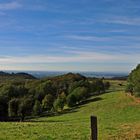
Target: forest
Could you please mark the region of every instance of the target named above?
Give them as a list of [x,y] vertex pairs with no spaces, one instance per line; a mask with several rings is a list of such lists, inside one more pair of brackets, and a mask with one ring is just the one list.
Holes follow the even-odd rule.
[[[105,93],[109,89],[110,85],[110,81],[103,78],[89,78],[79,74],[70,73],[59,76],[51,77],[44,78],[38,79],[33,76],[26,73],[13,73],[11,74],[3,72],[0,72],[0,121],[24,121],[25,118],[36,116],[48,115],[52,115],[59,112],[63,112],[64,108],[70,108],[75,106],[81,103],[81,102],[94,95]],[[128,75],[127,82],[125,92],[135,96],[140,96],[140,64]],[[120,80],[123,80],[127,77],[121,77]],[[116,78],[112,78],[113,80],[117,80]]]
[[31,75],[25,73],[11,74],[1,72],[0,97],[0,120],[3,121],[24,121],[25,118],[35,116],[48,115],[52,115],[58,112],[62,112],[65,106],[67,108],[75,106],[84,100],[88,98],[93,95],[104,93],[109,88],[110,84],[109,82],[104,81],[104,78],[88,78],[78,74],[69,73],[64,75],[54,77],[39,79],[36,78]]

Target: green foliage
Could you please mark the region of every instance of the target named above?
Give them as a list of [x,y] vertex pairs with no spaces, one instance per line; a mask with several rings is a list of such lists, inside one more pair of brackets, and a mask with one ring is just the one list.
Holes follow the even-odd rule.
[[[128,96],[127,96],[122,92],[113,92],[96,96],[90,98],[91,102],[87,103],[76,108],[72,108],[70,112],[64,113],[60,115],[51,117],[42,117],[34,119],[30,122],[2,122],[0,125],[1,130],[0,133],[0,140],[24,140],[28,139],[33,140],[70,140],[89,140],[91,131],[90,126],[90,116],[93,115],[97,116],[98,120],[98,139],[101,140],[139,140],[140,128],[140,104],[138,104]],[[99,98],[100,100],[95,101]]]
[[31,96],[27,97],[25,97],[21,99],[19,106],[18,115],[21,116],[23,122],[25,116],[28,116],[32,114],[33,104],[33,97]]
[[75,89],[78,87],[87,87],[88,88],[90,84],[89,83],[88,81],[84,80],[79,80],[81,81],[76,81],[70,84],[69,88],[68,89],[68,93],[70,93]]
[[36,115],[40,115],[42,110],[40,102],[37,100],[36,100],[34,105],[33,108],[33,114]]
[[9,117],[13,117],[18,116],[18,111],[19,107],[18,109],[20,101],[20,100],[16,98],[14,98],[10,100],[8,106],[8,115]]
[[22,97],[28,93],[28,90],[22,85],[12,85],[12,82],[11,84],[7,84],[3,86],[2,87],[0,91],[0,94],[3,95],[7,96],[7,100],[10,100],[11,98]]
[[126,85],[125,92],[133,93],[133,85],[130,83],[129,83]]
[[66,96],[64,92],[62,93],[61,93],[55,101],[54,103],[54,107],[55,111],[60,111],[58,110],[62,111],[64,107],[66,100]]
[[77,88],[73,90],[73,92],[69,94],[67,98],[67,102],[68,106],[73,106],[77,103],[85,99],[89,96],[88,91],[88,89],[84,87],[77,87]]
[[5,117],[8,116],[8,99],[7,95],[3,94],[0,94],[0,115],[1,117]]
[[77,87],[71,94],[75,95],[76,97],[77,102],[79,102],[87,98],[88,96],[88,92],[87,88],[83,87]]
[[[100,93],[104,92],[107,87],[108,89],[108,84],[104,83],[102,79],[95,79],[95,77],[93,82],[89,81],[89,79],[79,74],[68,73],[68,74],[63,75],[50,78],[38,79],[19,80],[9,81],[5,83],[0,84],[0,116],[7,118],[5,116],[15,117],[20,116],[24,119],[24,117],[32,115],[32,114],[37,115],[43,112],[44,113],[51,113],[53,108],[57,111],[62,111],[64,107],[65,103],[66,104],[71,107],[79,103],[87,98],[92,95],[91,92],[96,93]],[[21,73],[17,75],[19,76],[24,75],[24,77],[29,77],[30,76],[23,73]],[[40,108],[42,108],[41,112]]]
[[140,64],[135,68],[137,69],[131,70],[133,71],[129,74],[127,88],[126,86],[126,91],[129,92],[133,93],[135,95],[140,96]]
[[103,81],[101,79],[97,79],[99,80],[96,80],[96,86],[95,86],[97,91],[99,94],[105,92],[105,87]]
[[43,111],[50,111],[51,110],[53,106],[54,98],[51,94],[47,94],[49,95],[46,95],[42,101],[42,107]]
[[69,94],[67,97],[67,105],[70,107],[74,107],[72,106],[76,105],[77,100],[75,95],[73,94]]
[[6,85],[2,87],[0,95],[1,94],[5,96],[7,96],[7,100],[8,100],[17,95],[16,91],[14,87],[15,86],[10,85]]
[[54,95],[56,91],[54,87],[52,86],[52,82],[49,80],[41,83],[36,87],[36,91],[35,98],[41,102],[45,96],[45,95],[49,94]]
[[104,82],[104,86],[105,90],[108,90],[110,87],[110,82],[108,81],[106,82]]
[[97,93],[95,94],[99,93],[97,94],[103,93],[107,90],[109,89],[110,85],[110,83],[108,82],[104,82],[104,79],[96,79],[94,78],[90,80],[90,82],[89,89],[92,94],[93,94]]

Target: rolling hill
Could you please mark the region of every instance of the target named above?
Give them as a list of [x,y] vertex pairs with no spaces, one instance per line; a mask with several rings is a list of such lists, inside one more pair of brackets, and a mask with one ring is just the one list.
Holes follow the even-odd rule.
[[0,82],[13,81],[17,81],[30,80],[37,79],[35,77],[27,73],[22,73],[24,72],[18,73],[9,73],[1,71],[0,72]]

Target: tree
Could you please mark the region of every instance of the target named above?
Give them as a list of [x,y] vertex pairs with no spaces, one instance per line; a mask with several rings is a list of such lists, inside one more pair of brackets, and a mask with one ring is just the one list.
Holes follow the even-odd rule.
[[102,79],[98,79],[97,81],[96,79],[96,87],[97,91],[99,94],[105,92],[105,87],[103,82]]
[[70,107],[74,107],[72,106],[76,105],[77,100],[74,94],[69,94],[67,97],[67,105]]
[[5,95],[1,93],[0,94],[0,120],[3,119],[1,120],[5,120],[5,119],[8,115],[8,100],[9,102],[7,95]]
[[56,111],[60,111],[58,110],[62,111],[64,107],[66,100],[66,96],[64,92],[62,92],[55,101],[54,104],[54,108]]
[[132,71],[129,75],[127,82],[126,92],[127,91],[132,93],[136,96],[140,96],[140,64],[133,70]]
[[88,88],[90,85],[88,81],[86,80],[79,80],[81,81],[76,81],[70,84],[69,89],[68,87],[68,92],[71,93],[72,93],[72,91],[78,87],[84,87]]
[[40,84],[36,87],[36,91],[35,98],[41,102],[45,96],[49,94],[54,95],[56,91],[55,92],[55,88],[52,86],[52,82],[48,80]]
[[13,97],[22,97],[28,94],[28,89],[26,88],[24,87],[26,86],[20,85],[16,86],[15,87],[15,96]]
[[13,117],[18,116],[18,110],[19,104],[19,100],[20,99],[14,98],[10,100],[8,106],[8,115],[9,117]]
[[42,101],[42,108],[44,111],[48,111],[51,110],[52,106],[53,107],[54,98],[51,94],[47,94],[49,95],[46,95]]
[[36,99],[34,106],[33,107],[33,111],[34,115],[40,115],[40,114],[42,110],[41,109],[41,105],[39,101],[37,100]]
[[68,95],[67,98],[67,103],[69,107],[71,107],[75,105],[77,104],[75,103],[78,103],[85,99],[89,97],[89,93],[87,88],[85,87],[77,87],[77,88],[73,90],[73,92]]
[[21,116],[21,121],[23,121],[26,115],[27,116],[32,114],[33,104],[33,97],[32,96],[28,97],[29,96],[22,98],[19,105],[18,115]]

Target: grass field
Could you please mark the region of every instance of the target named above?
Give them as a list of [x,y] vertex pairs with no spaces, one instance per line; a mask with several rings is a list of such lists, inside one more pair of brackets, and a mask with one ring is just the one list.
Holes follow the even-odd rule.
[[2,122],[0,124],[0,140],[89,140],[90,136],[90,115],[97,115],[98,119],[99,140],[140,140],[140,104],[135,102],[134,99],[130,98],[129,96],[125,95],[123,91],[115,91],[117,92],[112,92],[98,96],[94,96],[81,105],[77,107],[72,109],[68,112],[65,113],[58,116],[50,117],[44,117],[32,120],[34,122],[18,122],[20,123],[14,122],[10,123]]

